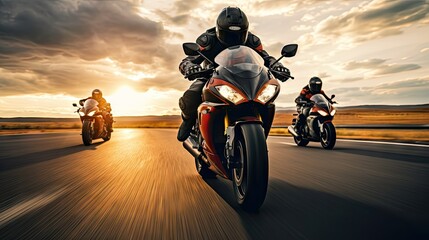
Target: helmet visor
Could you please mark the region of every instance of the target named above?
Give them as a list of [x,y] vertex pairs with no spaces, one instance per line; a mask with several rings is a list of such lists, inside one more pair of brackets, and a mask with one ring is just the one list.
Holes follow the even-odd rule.
[[240,45],[244,45],[247,39],[248,33],[246,30],[237,31],[229,30],[220,30],[219,28],[218,33],[218,39],[225,45],[229,47],[231,46]]
[[318,82],[310,84],[310,91],[313,93],[319,93],[321,91],[322,87],[322,83],[321,82]]

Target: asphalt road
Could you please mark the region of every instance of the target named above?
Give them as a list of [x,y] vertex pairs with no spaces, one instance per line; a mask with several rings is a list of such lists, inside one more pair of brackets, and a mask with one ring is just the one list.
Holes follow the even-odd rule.
[[429,147],[415,145],[403,145],[367,142],[339,141],[333,151],[323,150],[318,143],[311,143],[307,148],[295,147],[290,138],[270,137],[268,141],[270,164],[269,190],[264,204],[258,213],[246,213],[239,208],[234,200],[231,182],[220,178],[203,181],[195,171],[193,159],[175,139],[176,130],[160,129],[119,129],[114,132],[110,142],[97,141],[90,147],[82,146],[79,132],[0,136],[0,239],[211,239],[429,239]]

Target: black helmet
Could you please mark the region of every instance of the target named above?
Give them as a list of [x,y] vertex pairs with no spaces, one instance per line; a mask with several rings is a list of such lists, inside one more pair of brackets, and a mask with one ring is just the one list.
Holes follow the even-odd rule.
[[308,86],[310,90],[311,93],[316,94],[316,93],[320,93],[320,92],[322,88],[322,80],[318,77],[312,77],[309,82]]
[[238,45],[242,45],[246,42],[248,34],[248,29],[249,23],[245,14],[237,7],[227,7],[222,10],[217,19],[216,24],[216,33],[217,37],[221,43],[227,47]]
[[101,99],[102,97],[102,91],[98,89],[94,89],[92,92],[92,98],[98,100],[96,99]]

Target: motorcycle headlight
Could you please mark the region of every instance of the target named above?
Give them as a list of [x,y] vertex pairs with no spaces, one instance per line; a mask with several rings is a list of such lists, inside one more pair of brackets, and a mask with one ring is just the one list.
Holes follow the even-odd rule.
[[96,110],[94,110],[90,111],[87,115],[89,116],[93,116],[95,114]]
[[336,109],[333,109],[330,114],[332,115],[330,116],[334,116],[336,112]]
[[322,110],[318,110],[317,112],[321,115],[323,116],[327,116],[328,114],[328,113]]
[[239,102],[245,98],[239,93],[230,87],[226,85],[221,85],[215,87],[218,92],[219,92],[221,96],[235,104]]
[[260,102],[265,103],[267,102],[275,95],[277,87],[276,85],[272,85],[270,84],[266,86],[258,96],[257,98]]

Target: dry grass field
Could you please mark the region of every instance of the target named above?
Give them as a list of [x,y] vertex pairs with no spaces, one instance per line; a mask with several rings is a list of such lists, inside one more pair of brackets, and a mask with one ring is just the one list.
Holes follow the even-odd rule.
[[[398,124],[416,124],[418,125],[429,124],[429,106],[422,107],[402,108],[398,107],[394,108],[349,108],[339,109],[334,120],[334,125],[375,125]],[[79,129],[81,126],[79,119],[67,118],[62,119],[46,118],[0,118],[0,134],[13,132],[18,133],[25,133],[33,131],[45,132],[57,129]],[[429,141],[429,130],[425,129],[418,129],[414,130],[410,129],[395,130],[391,129],[355,129],[337,128],[337,134],[339,138],[370,139],[393,140],[416,141]],[[181,122],[180,116],[142,116],[140,117],[116,117],[115,120],[114,128],[177,128]],[[282,126],[288,125],[291,123],[294,111],[278,111],[276,115],[273,125]],[[274,128],[270,133],[274,135],[288,135],[287,129],[279,128]]]

